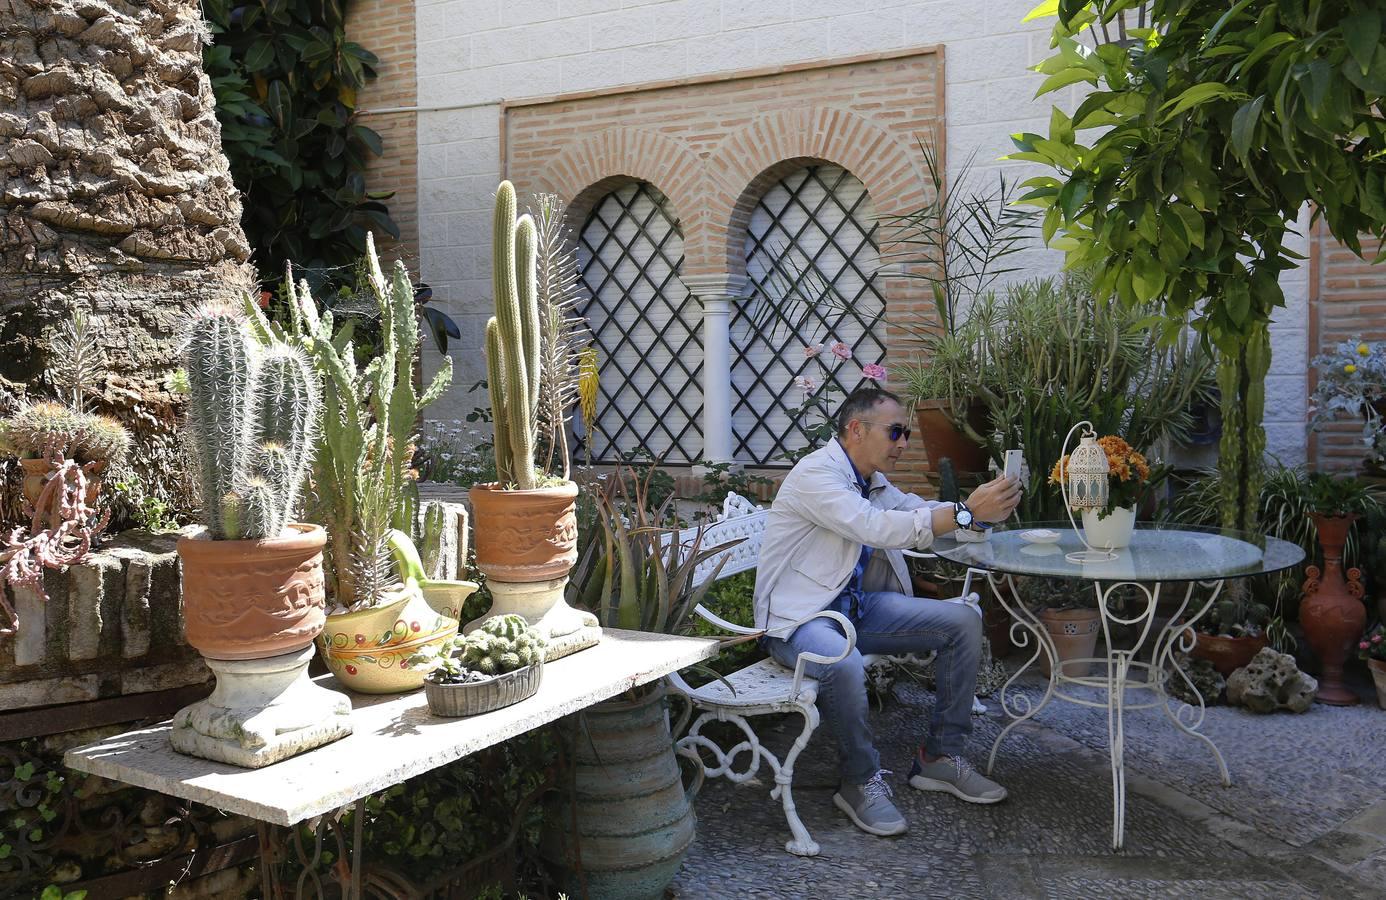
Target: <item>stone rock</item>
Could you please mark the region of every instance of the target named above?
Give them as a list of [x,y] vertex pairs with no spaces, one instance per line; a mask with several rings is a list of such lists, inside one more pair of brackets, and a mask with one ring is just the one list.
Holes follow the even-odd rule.
[[1268,647],[1261,649],[1248,665],[1233,672],[1227,682],[1228,702],[1258,713],[1270,713],[1282,708],[1295,712],[1306,712],[1313,703],[1318,687],[1317,680],[1299,670],[1293,656],[1278,652]]

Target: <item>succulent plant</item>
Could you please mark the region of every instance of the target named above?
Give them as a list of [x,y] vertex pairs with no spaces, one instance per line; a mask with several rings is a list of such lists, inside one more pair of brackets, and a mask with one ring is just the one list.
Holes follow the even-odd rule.
[[247,301],[245,310],[258,340],[265,345],[282,339],[306,347],[323,378],[324,413],[313,468],[315,490],[308,507],[311,518],[329,531],[324,563],[332,604],[353,611],[371,607],[389,595],[397,581],[389,543],[391,530],[414,531],[419,501],[411,467],[422,410],[441,396],[451,383],[452,361],[446,355],[432,381],[421,393],[414,385],[414,366],[418,355],[419,327],[412,284],[403,261],[396,261],[387,280],[381,268],[372,237],[368,233],[364,267],[367,293],[376,306],[370,313],[379,321],[380,351],[364,368],[358,369],[353,339],[355,320],[335,321],[331,310],[319,310],[305,280],[295,285],[291,268],[285,282],[290,321],[286,332],[268,321],[253,301]]
[[189,430],[202,490],[204,523],[214,539],[254,539],[277,536],[284,530],[294,509],[312,459],[321,404],[316,378],[304,352],[277,340],[264,347],[256,339],[243,312],[225,304],[209,304],[193,316],[183,354],[188,380]]
[[[505,180],[497,188],[493,222],[493,286],[496,315],[488,321],[485,340],[489,389],[495,434],[494,446],[499,483],[532,490],[561,453],[563,477],[567,479],[569,463],[564,425],[566,413],[577,399],[577,357],[583,329],[572,313],[578,293],[578,267],[563,228],[563,205],[552,195],[538,196],[537,218],[528,214],[518,216],[515,188]],[[536,458],[544,459],[545,466],[536,470]]]
[[489,619],[461,641],[460,655],[461,663],[468,669],[492,676],[508,673],[543,660],[545,641],[538,632],[530,628],[524,618],[514,613]]
[[45,401],[27,404],[12,415],[0,421],[0,450],[25,458],[39,458],[54,450],[80,463],[104,460],[112,463],[119,462],[127,453],[131,440],[128,431],[117,421],[109,417],[73,410],[59,403]]

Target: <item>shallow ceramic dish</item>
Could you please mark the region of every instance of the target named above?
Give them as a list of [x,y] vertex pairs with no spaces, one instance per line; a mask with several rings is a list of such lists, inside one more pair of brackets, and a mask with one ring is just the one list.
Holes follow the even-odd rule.
[[1030,529],[1020,533],[1019,537],[1026,542],[1037,544],[1050,544],[1058,542],[1060,538],[1060,533],[1050,529]]

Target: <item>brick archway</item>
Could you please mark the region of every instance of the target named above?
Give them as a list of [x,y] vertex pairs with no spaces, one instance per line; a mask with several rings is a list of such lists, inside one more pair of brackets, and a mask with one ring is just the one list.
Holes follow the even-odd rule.
[[568,223],[577,229],[604,195],[630,180],[645,181],[657,188],[668,198],[680,222],[686,245],[697,215],[690,212],[698,208],[699,182],[704,180],[702,163],[687,145],[650,129],[623,127],[607,129],[567,143],[533,175],[534,190],[545,190],[557,194],[568,207]]
[[702,204],[709,225],[698,234],[704,243],[686,245],[689,273],[704,271],[744,275],[746,230],[754,207],[768,188],[794,169],[816,163],[830,163],[840,166],[862,181],[879,214],[888,215],[915,207],[925,200],[922,171],[910,144],[859,115],[840,109],[811,107],[769,114],[727,136],[708,160],[709,171],[716,174],[716,189]]

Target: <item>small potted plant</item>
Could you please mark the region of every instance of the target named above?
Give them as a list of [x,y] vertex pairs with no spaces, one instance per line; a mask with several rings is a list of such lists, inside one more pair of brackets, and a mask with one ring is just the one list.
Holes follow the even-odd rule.
[[[1086,585],[1069,579],[1033,577],[1024,579],[1019,588],[1022,599],[1036,614],[1054,644],[1062,676],[1082,677],[1091,673],[1091,663],[1074,660],[1093,660],[1101,623],[1094,592]],[[1050,669],[1048,654],[1040,653],[1041,668],[1047,673]]]
[[1193,658],[1208,660],[1223,678],[1247,665],[1268,642],[1266,630],[1272,616],[1270,607],[1256,599],[1246,579],[1233,579],[1224,586],[1223,594],[1195,626],[1196,642],[1190,653]]
[[1358,645],[1358,656],[1366,661],[1373,678],[1379,705],[1382,709],[1386,709],[1386,623],[1379,623],[1362,635]]
[[521,616],[511,614],[491,619],[469,635],[455,637],[440,647],[430,648],[411,657],[410,666],[425,673],[424,687],[429,709],[435,715],[453,717],[476,715],[511,705],[532,696],[539,688],[542,675],[545,640]]
[[[1129,546],[1134,530],[1137,511],[1168,474],[1170,467],[1162,465],[1151,466],[1144,455],[1134,449],[1120,436],[1108,435],[1098,439],[1097,444],[1105,453],[1109,467],[1107,503],[1102,509],[1082,509],[1083,528],[1088,543],[1094,548],[1117,549]],[[1049,484],[1059,485],[1066,473],[1069,456],[1065,455],[1051,468]]]

